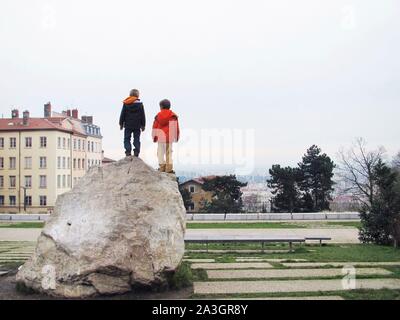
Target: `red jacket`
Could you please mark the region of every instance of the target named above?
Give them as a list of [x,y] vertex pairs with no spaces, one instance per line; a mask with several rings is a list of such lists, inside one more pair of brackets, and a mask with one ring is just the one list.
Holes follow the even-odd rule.
[[180,133],[179,127],[178,116],[169,109],[164,109],[159,112],[155,118],[153,125],[152,136],[154,142],[160,142],[167,143],[178,142]]

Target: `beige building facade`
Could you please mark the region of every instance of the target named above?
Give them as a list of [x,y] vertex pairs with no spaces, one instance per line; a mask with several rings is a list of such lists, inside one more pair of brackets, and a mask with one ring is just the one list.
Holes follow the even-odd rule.
[[[69,191],[87,171],[91,165],[102,166],[102,139],[100,128],[92,123],[88,123],[78,119],[78,110],[68,111],[59,114],[51,112],[51,106],[48,102],[45,106],[45,118],[31,118],[27,110],[21,119],[17,110],[13,110],[11,119],[0,119],[0,213],[17,213],[21,212],[34,213],[52,213],[58,195]],[[89,135],[88,127],[92,128]],[[97,147],[92,149],[92,144]]]
[[214,175],[209,177],[203,177],[192,179],[181,184],[180,186],[189,191],[191,195],[192,201],[190,205],[186,208],[188,212],[200,212],[202,209],[206,201],[210,202],[212,200],[213,194],[212,192],[206,191],[203,189],[203,185],[206,179],[213,179]]

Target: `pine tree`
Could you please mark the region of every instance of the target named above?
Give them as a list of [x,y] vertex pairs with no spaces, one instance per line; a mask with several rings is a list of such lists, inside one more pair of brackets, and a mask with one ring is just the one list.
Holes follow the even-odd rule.
[[273,208],[271,208],[273,212],[290,212],[292,213],[299,210],[300,202],[300,194],[298,186],[299,179],[301,176],[299,170],[296,168],[287,167],[283,168],[279,165],[273,165],[269,172],[271,178],[267,180],[268,187],[272,189],[273,199]]
[[[321,155],[321,150],[318,146],[314,145],[309,148],[299,164],[298,164],[301,175],[300,189],[303,193],[303,206],[306,212],[310,210],[317,212],[325,210],[329,210],[329,201],[332,200],[331,195],[334,183],[332,179],[334,174],[333,172],[335,165],[331,159],[325,153]],[[312,207],[311,204],[311,198],[312,200]]]
[[370,242],[383,245],[392,244],[397,247],[400,240],[400,193],[397,188],[399,181],[398,173],[379,160],[375,166],[373,172],[373,178],[377,188],[373,200],[370,205],[364,205],[360,215],[362,225],[359,237],[362,242],[370,243]]

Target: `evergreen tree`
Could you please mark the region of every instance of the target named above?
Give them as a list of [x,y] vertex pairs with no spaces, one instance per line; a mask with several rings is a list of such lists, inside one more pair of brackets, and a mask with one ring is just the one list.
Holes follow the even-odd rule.
[[317,212],[325,210],[329,210],[329,201],[332,200],[331,195],[334,183],[332,179],[334,174],[333,172],[335,165],[331,159],[325,153],[321,155],[321,150],[318,146],[314,145],[309,148],[299,164],[299,169],[301,174],[300,189],[303,193],[303,211],[312,211]]
[[270,209],[274,212],[291,212],[298,211],[300,206],[300,194],[298,186],[298,183],[301,176],[299,170],[296,168],[287,167],[283,168],[279,165],[273,165],[269,172],[271,178],[267,180],[268,187],[272,189],[272,194],[274,195],[272,205],[274,206]]
[[392,244],[397,247],[400,240],[400,193],[397,188],[399,181],[398,173],[379,160],[373,170],[373,178],[376,185],[376,191],[373,200],[370,205],[364,205],[360,215],[362,224],[359,237],[362,242],[381,244],[385,245]]
[[243,183],[237,180],[236,175],[228,175],[226,176],[218,176],[212,179],[206,180],[203,185],[203,190],[212,192],[213,196],[211,201],[205,201],[205,202],[201,211],[205,212],[214,213],[239,213],[243,211],[243,207],[241,187],[247,186],[247,183]]

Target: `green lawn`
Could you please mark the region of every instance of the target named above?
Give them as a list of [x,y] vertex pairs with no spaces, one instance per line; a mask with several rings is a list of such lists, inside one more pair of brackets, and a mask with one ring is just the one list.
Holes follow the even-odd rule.
[[43,228],[44,226],[44,222],[0,222],[0,228]]
[[[305,259],[311,262],[335,262],[363,262],[374,261],[383,262],[400,261],[400,249],[396,249],[391,247],[365,244],[344,244],[342,245],[330,244],[320,247],[319,245],[295,246],[295,251],[291,253],[264,253],[260,252],[248,253],[218,253],[196,252],[187,252],[186,254],[191,258],[214,258],[218,262],[235,262],[235,257],[239,256],[248,257],[259,257],[269,259],[284,259],[288,260],[295,259]],[[241,244],[237,246],[232,245],[214,244],[210,244],[209,249],[221,250],[226,249],[260,249],[260,244]],[[191,250],[206,248],[200,244],[188,244],[185,248]],[[274,246],[268,246],[268,249],[280,250],[289,248],[285,245],[278,245]]]
[[206,222],[202,223],[198,222],[187,222],[187,229],[278,229],[309,228],[327,228],[334,227],[332,228],[345,227],[352,227],[356,228],[360,227],[360,222],[356,221],[339,221],[335,222],[331,221],[306,221],[302,222],[218,222]]

